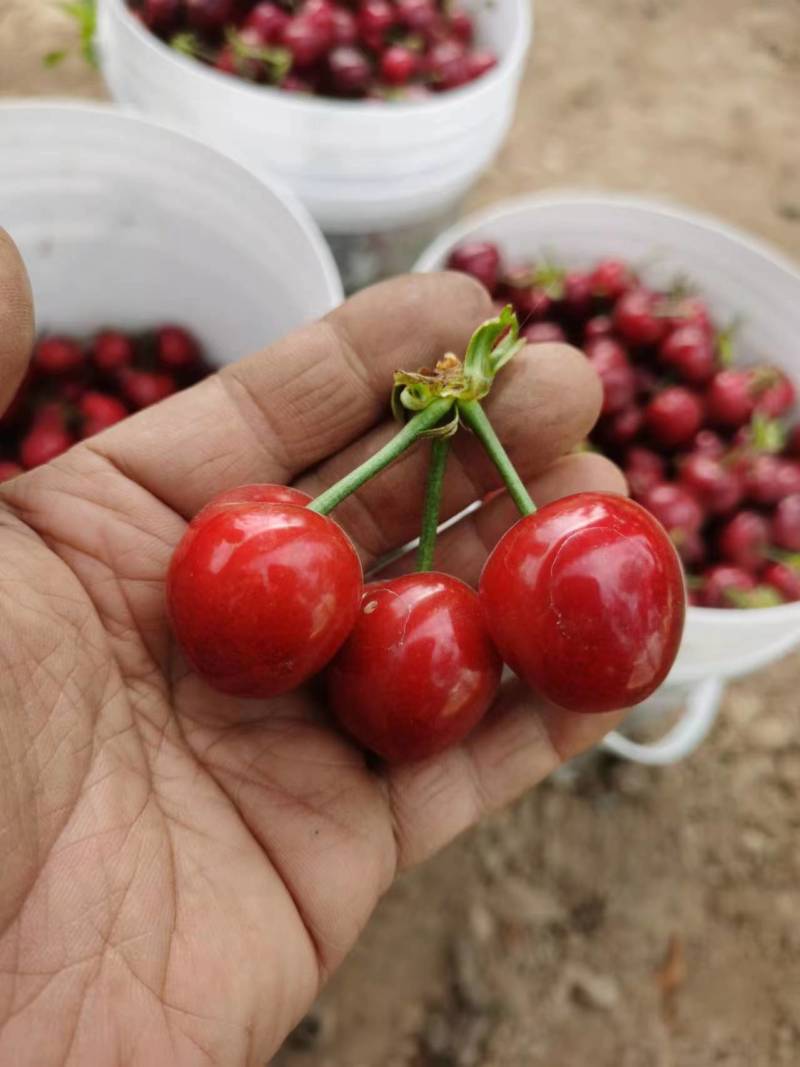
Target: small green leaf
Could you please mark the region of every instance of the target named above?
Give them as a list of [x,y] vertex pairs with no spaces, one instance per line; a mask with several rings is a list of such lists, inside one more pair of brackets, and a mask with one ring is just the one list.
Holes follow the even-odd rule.
[[93,67],[97,67],[97,58],[94,46],[97,19],[96,0],[71,0],[59,4],[61,10],[71,17],[77,23],[81,52],[85,60]]
[[196,34],[189,32],[180,32],[171,37],[169,41],[170,47],[177,52],[184,55],[195,58],[199,56],[201,52],[201,47],[199,39]]
[[760,585],[750,590],[744,590],[731,587],[725,591],[725,597],[733,606],[744,609],[767,608],[785,603],[784,599],[777,590],[770,586]]
[[47,53],[43,58],[43,65],[47,68],[53,68],[59,65],[65,59],[68,54],[66,50],[57,50]]
[[752,417],[749,429],[750,442],[753,448],[762,453],[779,454],[785,447],[788,435],[788,429],[782,421],[777,419],[770,419],[762,413],[756,412]]
[[500,369],[519,351],[524,347],[524,341],[518,340],[519,327],[516,315],[510,305],[504,308],[499,316],[483,323],[475,332],[470,340],[464,362],[464,374],[471,388],[470,398],[479,399],[488,393],[492,380]]

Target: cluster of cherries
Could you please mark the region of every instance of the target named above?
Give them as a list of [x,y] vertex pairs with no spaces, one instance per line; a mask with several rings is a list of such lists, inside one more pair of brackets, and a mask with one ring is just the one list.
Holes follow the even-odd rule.
[[158,401],[206,376],[210,371],[196,338],[184,328],[168,325],[146,334],[133,335],[115,330],[105,330],[85,341],[62,335],[44,336],[37,342],[26,378],[0,421],[0,481],[5,481],[55,458],[80,440],[107,429],[132,413]]
[[529,342],[568,341],[582,348],[601,378],[605,394],[602,411],[590,443],[617,461],[627,476],[632,496],[657,517],[670,534],[687,571],[690,602],[705,607],[763,607],[800,599],[800,425],[792,427],[788,420],[795,401],[795,387],[780,369],[767,365],[732,367],[730,332],[716,327],[704,300],[677,287],[674,293],[647,288],[627,263],[609,257],[588,270],[570,271],[532,265],[505,266],[496,244],[476,241],[462,244],[451,253],[450,266],[478,277],[498,301],[509,301],[522,319],[522,334]]
[[250,0],[129,0],[132,10],[148,28],[176,49],[207,63],[219,71],[287,91],[347,98],[419,100],[433,93],[452,90],[477,79],[496,65],[497,59],[492,51],[474,46],[474,23],[468,12],[439,0]]
[[[536,509],[480,405],[496,372],[523,346],[511,308],[476,331],[463,362],[450,353],[431,371],[396,375],[393,408],[404,424],[395,437],[370,459],[314,500],[292,487],[253,484],[229,490],[209,502],[190,523],[173,556],[167,578],[167,605],[174,632],[192,668],[215,690],[241,698],[276,698],[320,674],[331,709],[343,728],[363,746],[388,761],[424,759],[461,740],[474,728],[496,698],[504,662],[531,688],[559,706],[583,713],[602,712],[639,703],[661,683],[674,661],[684,627],[685,591],[679,556],[663,528],[640,504],[619,495],[580,493]],[[496,465],[522,516],[499,541],[484,565],[477,592],[454,577],[432,570],[442,482],[449,440],[462,424],[474,433]],[[431,457],[416,572],[364,583],[360,559],[346,532],[328,515],[339,503],[423,437],[431,438]]]

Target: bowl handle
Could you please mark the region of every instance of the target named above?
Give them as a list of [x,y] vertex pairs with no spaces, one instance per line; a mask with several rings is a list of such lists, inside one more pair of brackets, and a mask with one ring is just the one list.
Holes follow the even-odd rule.
[[600,742],[604,749],[622,758],[650,765],[667,765],[680,761],[694,751],[707,736],[717,716],[724,687],[722,679],[713,677],[704,680],[693,687],[689,693],[684,713],[674,727],[660,740],[647,744],[636,743],[616,730],[608,735]]

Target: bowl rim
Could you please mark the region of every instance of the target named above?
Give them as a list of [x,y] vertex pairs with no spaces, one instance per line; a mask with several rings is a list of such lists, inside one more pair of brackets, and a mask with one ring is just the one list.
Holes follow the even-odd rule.
[[[438,236],[422,253],[412,268],[413,272],[428,272],[444,269],[444,257],[457,243],[469,237],[476,228],[541,207],[586,204],[613,209],[623,207],[691,223],[707,230],[722,234],[770,262],[785,273],[800,287],[800,268],[787,256],[768,242],[709,213],[689,208],[671,200],[618,192],[595,191],[565,187],[539,194],[529,194],[498,201],[461,219]],[[755,609],[723,609],[687,605],[687,616],[717,626],[740,626],[746,620],[754,623],[754,616],[768,618],[773,622],[785,619],[787,623],[797,623],[800,619],[800,601]]]
[[[345,100],[298,93],[286,93],[269,86],[255,85],[243,79],[225,74],[189,56],[182,55],[170,47],[133,15],[125,0],[99,0],[101,10],[106,6],[115,8],[124,25],[142,44],[161,56],[178,64],[189,74],[208,79],[209,83],[227,87],[233,94],[240,93],[251,99],[264,97],[291,110],[309,113],[317,109],[328,115],[352,116],[361,110],[364,115],[386,115],[381,106],[361,100]],[[509,49],[501,55],[495,67],[472,83],[422,101],[391,101],[389,113],[409,116],[424,108],[428,112],[445,112],[455,103],[467,103],[491,91],[496,84],[514,75],[524,61],[533,37],[535,0],[513,0],[519,21],[519,29]],[[102,33],[98,31],[101,72],[103,67]]]

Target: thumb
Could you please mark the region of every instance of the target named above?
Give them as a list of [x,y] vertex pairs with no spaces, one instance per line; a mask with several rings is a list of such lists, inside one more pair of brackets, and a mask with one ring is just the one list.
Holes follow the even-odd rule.
[[22,259],[14,243],[8,234],[0,228],[0,413],[5,410],[13,398],[26,372],[33,344],[34,330],[33,303],[29,279]]

